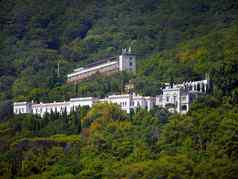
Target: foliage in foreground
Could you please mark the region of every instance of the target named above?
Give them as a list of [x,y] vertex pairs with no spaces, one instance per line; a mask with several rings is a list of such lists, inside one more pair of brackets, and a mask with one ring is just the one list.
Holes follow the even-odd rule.
[[[237,137],[238,131],[238,106],[233,107],[221,104],[217,107],[200,107],[201,102],[193,105],[193,109],[187,116],[173,115],[168,118],[161,120],[161,115],[166,113],[159,108],[151,112],[140,110],[129,116],[123,112],[114,104],[98,104],[91,109],[80,109],[81,113],[74,112],[70,117],[64,120],[60,117],[44,122],[48,118],[38,119],[34,119],[38,116],[22,116],[14,117],[8,121],[1,123],[0,133],[0,137],[2,144],[1,150],[0,175],[6,178],[11,176],[21,178],[138,178],[235,178],[238,173],[237,169],[238,163],[238,141]],[[34,122],[32,119],[37,120],[42,120],[41,127],[34,129],[32,127]],[[55,130],[62,135],[55,135],[51,128],[53,122],[63,125],[57,125]],[[75,125],[74,120],[77,120],[78,125]]]

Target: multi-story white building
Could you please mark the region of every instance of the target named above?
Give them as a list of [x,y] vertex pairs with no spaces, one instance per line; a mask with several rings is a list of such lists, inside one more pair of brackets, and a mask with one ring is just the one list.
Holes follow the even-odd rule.
[[130,113],[130,111],[134,110],[134,111],[139,108],[147,109],[149,111],[153,108],[155,101],[156,100],[152,97],[147,97],[134,94],[126,94],[122,95],[113,95],[109,96],[103,100],[107,100],[105,101],[109,102],[118,104],[121,108],[121,109],[127,111],[125,112]]
[[136,56],[133,54],[132,53],[130,47],[129,50],[125,49],[122,49],[122,53],[120,56],[116,57],[109,58],[89,65],[85,67],[81,67],[77,69],[75,69],[73,73],[67,75],[67,82],[70,83],[77,83],[81,81],[89,79],[92,76],[96,74],[109,75],[121,71],[128,71],[134,73],[136,72]]
[[169,85],[168,85],[163,89],[162,90],[162,94],[158,96],[156,96],[156,105],[161,107],[166,108],[171,112],[173,113],[177,112],[178,113],[185,114],[189,111],[189,107],[193,99],[198,97],[203,94],[207,92],[210,86],[209,85],[209,80],[201,80],[203,81],[185,82],[181,84]]
[[85,106],[92,107],[94,104],[102,102],[113,103],[118,104],[121,108],[123,110],[127,112],[129,114],[131,110],[135,110],[139,108],[147,109],[148,111],[152,109],[155,102],[154,98],[152,97],[147,97],[141,96],[134,94],[124,94],[120,95],[112,95],[102,99],[91,97],[75,98],[71,98],[70,101],[66,102],[41,103],[37,104],[36,104],[32,102],[20,102],[14,103],[14,114],[21,114],[30,113],[37,114],[41,116],[43,116],[45,113],[58,112],[60,113],[66,111],[68,114],[76,108],[80,106]]

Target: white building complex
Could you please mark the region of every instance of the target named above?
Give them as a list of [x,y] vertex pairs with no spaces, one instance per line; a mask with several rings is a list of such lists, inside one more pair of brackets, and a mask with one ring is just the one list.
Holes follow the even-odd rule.
[[[201,81],[185,82],[181,84],[169,85],[167,84],[162,90],[162,94],[155,97],[146,96],[147,97],[128,92],[128,94],[115,95],[107,96],[106,98],[100,99],[93,97],[71,98],[69,101],[65,102],[41,103],[37,104],[33,102],[18,102],[14,103],[14,114],[21,114],[30,113],[37,114],[42,116],[46,113],[67,111],[68,114],[75,108],[79,106],[87,106],[92,107],[96,103],[101,102],[116,103],[124,110],[128,113],[133,110],[140,108],[151,110],[154,106],[158,106],[164,108],[173,113],[177,113],[184,114],[189,111],[189,107],[193,99],[199,97],[199,95],[205,94],[209,88],[209,80],[203,80]],[[75,84],[81,81],[89,79],[94,75],[100,74],[105,75],[110,75],[117,72],[122,71],[126,71],[134,73],[136,72],[136,55],[131,53],[131,48],[127,49],[122,49],[122,54],[117,57],[112,57],[105,60],[94,63],[87,66],[79,68],[74,70],[74,72],[68,75],[67,82]]]
[[17,114],[23,114],[30,113],[37,114],[41,116],[43,116],[45,113],[58,112],[60,113],[66,111],[68,114],[76,108],[80,106],[85,106],[92,107],[94,104],[103,102],[110,103],[114,103],[118,104],[121,108],[123,110],[127,112],[128,114],[132,110],[137,110],[135,109],[140,108],[147,109],[148,111],[152,109],[154,104],[155,104],[155,98],[151,97],[147,97],[141,96],[134,94],[124,94],[120,95],[112,95],[102,99],[91,97],[75,98],[71,98],[70,101],[66,102],[41,103],[37,104],[33,102],[18,102],[14,103],[14,113]]
[[127,51],[127,49],[122,49],[122,53],[121,55],[117,57],[113,57],[103,60],[97,62],[86,66],[87,67],[82,67],[74,70],[74,72],[70,74],[68,74],[67,79],[67,83],[78,83],[81,81],[86,80],[93,76],[94,75],[98,74],[105,75],[110,75],[117,72],[122,71],[127,71],[135,73],[136,71],[136,56],[132,53],[130,47]]
[[203,95],[208,92],[209,86],[209,80],[201,80],[203,81],[185,82],[181,84],[169,85],[167,84],[162,90],[162,94],[155,97],[145,96],[141,96],[134,93],[132,94],[111,95],[101,99],[93,97],[71,98],[69,101],[65,102],[41,103],[37,104],[33,102],[18,102],[14,103],[14,113],[17,114],[33,113],[42,116],[46,113],[57,112],[61,112],[65,111],[69,113],[74,109],[79,106],[85,106],[92,107],[94,104],[104,102],[111,103],[115,103],[119,105],[121,109],[129,113],[133,110],[135,110],[139,108],[146,109],[149,111],[155,107],[153,106],[158,106],[164,108],[166,108],[169,112],[174,113],[186,114],[189,110],[190,105],[193,100],[201,95]]

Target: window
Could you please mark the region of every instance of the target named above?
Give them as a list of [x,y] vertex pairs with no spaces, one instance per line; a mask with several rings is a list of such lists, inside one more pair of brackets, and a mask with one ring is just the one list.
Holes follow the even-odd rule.
[[182,101],[186,101],[186,96],[183,96],[182,99]]
[[167,96],[166,99],[167,102],[169,102],[169,96]]
[[202,83],[202,92],[205,92],[205,85],[206,84]]
[[126,102],[123,102],[123,103],[124,108],[127,104]]
[[200,91],[200,84],[198,82],[197,87],[197,91]]
[[130,105],[133,106],[134,106],[134,101],[131,101]]
[[133,66],[133,62],[131,62],[130,61],[129,66]]
[[177,99],[177,96],[174,96],[174,103]]
[[148,106],[148,102],[146,100],[145,102],[145,106],[147,107]]
[[182,105],[181,109],[182,107],[182,111],[187,111],[187,106],[186,105]]

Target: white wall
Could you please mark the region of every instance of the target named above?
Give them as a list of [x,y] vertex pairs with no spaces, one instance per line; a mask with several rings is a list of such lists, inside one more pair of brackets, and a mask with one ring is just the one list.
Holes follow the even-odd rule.
[[114,103],[118,104],[121,108],[121,109],[126,111],[129,114],[132,109],[135,110],[138,108],[143,108],[148,110],[148,111],[152,109],[154,105],[154,101],[152,97],[145,97],[134,94],[124,94],[120,95],[113,95],[109,96],[106,98],[102,99],[98,99],[93,97],[77,98],[71,98],[69,102],[63,102],[43,103],[35,104],[24,102],[18,103],[14,103],[14,112],[15,114],[28,113],[38,114],[38,115],[42,116],[46,113],[55,112],[65,112],[65,108],[68,114],[75,108],[81,106],[87,106],[91,107],[97,102],[103,102]]
[[90,97],[87,97],[83,98],[71,98],[70,101],[70,106],[71,110],[74,108],[81,106],[87,106],[92,107],[94,103],[95,104],[97,102],[97,98]]
[[114,103],[119,105],[120,107],[121,105],[121,109],[126,111],[128,114],[130,111],[130,105],[131,97],[128,93],[128,96],[127,94],[125,95],[114,95],[108,96],[107,101],[108,99],[108,102]]
[[136,73],[136,56],[131,54],[123,54],[119,56],[119,70],[122,71],[127,71],[131,72]]
[[56,102],[52,103],[47,103],[33,104],[32,107],[32,112],[33,114],[37,114],[41,116],[42,116],[46,113],[56,112],[61,113],[65,111],[65,109],[68,114],[69,114],[70,110],[69,105],[71,103],[67,102]]
[[31,103],[25,102],[17,102],[13,104],[13,110],[14,114],[22,114],[31,113],[32,109],[31,111]]

